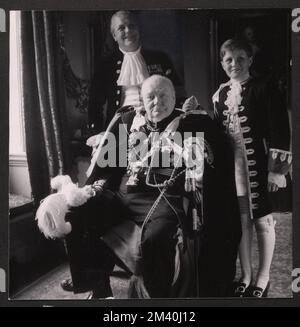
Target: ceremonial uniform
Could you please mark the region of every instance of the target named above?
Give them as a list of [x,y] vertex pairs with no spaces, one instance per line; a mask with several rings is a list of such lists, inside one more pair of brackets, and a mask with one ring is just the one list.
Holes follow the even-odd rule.
[[275,84],[265,79],[251,78],[244,83],[237,83],[229,82],[222,84],[214,96],[213,99],[215,106],[215,117],[229,136],[235,153],[235,159],[237,192],[238,196],[246,196],[249,202],[250,216],[255,219],[265,216],[272,212],[268,194],[268,172],[283,174],[287,174],[292,160],[292,156],[289,150],[290,146],[290,137],[288,115],[281,95]]
[[[115,113],[122,105],[122,86],[118,85],[117,82],[121,71],[124,55],[119,49],[111,55],[103,59],[99,65],[97,70],[93,78],[90,91],[89,110],[89,123],[94,126],[94,132],[105,130]],[[149,75],[157,74],[165,76],[169,78],[174,83],[175,87],[180,85],[179,79],[171,62],[167,55],[161,52],[141,49],[141,54],[145,61]],[[104,106],[107,101],[106,118],[103,116],[104,112]]]
[[[80,208],[75,209],[68,217],[74,229],[67,239],[67,243],[73,283],[75,291],[81,291],[90,287],[104,271],[112,269],[114,263],[118,263],[131,273],[130,297],[160,297],[211,296],[226,296],[231,283],[234,278],[237,250],[241,235],[238,208],[235,193],[233,158],[227,141],[222,132],[208,116],[196,111],[188,113],[175,109],[171,115],[155,124],[137,116],[133,108],[127,107],[120,110],[116,115],[108,130],[118,138],[120,131],[119,127],[125,128],[129,149],[128,166],[100,168],[95,163],[90,173],[88,184],[101,180],[105,183],[100,196],[97,195]],[[159,165],[154,167],[151,163],[155,154],[163,155],[165,151],[176,152],[176,147],[161,146],[164,142],[154,142],[150,135],[156,134],[168,137],[176,131],[182,135],[186,132],[202,132],[202,151],[197,165],[187,168],[185,157],[184,166],[178,167],[172,155],[169,168]],[[191,260],[189,241],[193,236],[193,222],[191,208],[197,209],[201,224],[200,243],[196,260]],[[134,142],[137,133],[143,133],[147,136],[145,140],[150,146],[144,157],[134,161],[130,151],[135,149]],[[195,265],[200,283],[198,293],[195,289]],[[192,205],[188,209],[183,206],[184,198],[189,199]],[[194,196],[198,192],[202,202],[195,202]],[[145,157],[150,160],[150,166],[146,165]],[[197,190],[193,187],[195,180],[198,184]],[[101,156],[100,151],[94,156]],[[157,151],[151,152],[154,147]]]

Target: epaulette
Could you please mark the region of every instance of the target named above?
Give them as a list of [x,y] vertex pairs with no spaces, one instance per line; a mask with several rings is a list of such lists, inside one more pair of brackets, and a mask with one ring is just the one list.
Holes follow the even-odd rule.
[[133,111],[135,108],[133,106],[127,105],[129,106],[124,106],[120,108],[116,111],[116,114],[125,114],[125,113]]
[[181,119],[186,119],[187,117],[191,117],[193,115],[208,115],[208,113],[203,109],[195,109],[187,111],[181,110],[183,109],[175,108],[176,111],[180,112]]

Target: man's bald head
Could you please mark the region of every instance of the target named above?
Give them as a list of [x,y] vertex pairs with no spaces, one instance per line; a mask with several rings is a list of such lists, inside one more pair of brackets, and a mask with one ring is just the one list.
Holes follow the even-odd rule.
[[114,25],[117,18],[121,19],[126,18],[135,23],[136,25],[136,21],[134,15],[129,11],[121,10],[114,13],[111,18],[110,24],[110,28],[112,35],[114,31]]
[[173,111],[175,107],[175,92],[174,87],[172,83],[168,78],[158,75],[152,75],[143,82],[141,90],[141,94],[143,99],[144,106],[146,111],[147,118],[151,121],[155,123],[160,121],[169,116]]

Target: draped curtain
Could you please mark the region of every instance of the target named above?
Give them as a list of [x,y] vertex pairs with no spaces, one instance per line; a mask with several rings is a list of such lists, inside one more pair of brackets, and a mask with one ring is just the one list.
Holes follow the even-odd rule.
[[70,157],[68,149],[68,141],[64,95],[64,86],[62,74],[62,53],[59,46],[59,28],[60,16],[57,12],[35,11],[33,12],[22,12],[20,17],[21,55],[22,78],[21,78],[26,140],[26,148],[30,179],[33,197],[36,205],[50,192],[50,179],[54,176],[67,173],[70,168]]

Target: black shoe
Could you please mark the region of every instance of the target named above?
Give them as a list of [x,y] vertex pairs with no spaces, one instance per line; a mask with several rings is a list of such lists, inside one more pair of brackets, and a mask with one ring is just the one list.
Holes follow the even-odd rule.
[[269,281],[265,289],[263,289],[259,287],[255,286],[251,286],[249,289],[247,296],[247,297],[258,298],[263,298],[267,297],[269,288],[270,288],[270,283]]
[[67,278],[67,279],[62,280],[61,284],[60,282],[61,287],[64,291],[71,292],[73,291],[74,287],[73,288],[73,283],[71,278]]
[[109,282],[101,282],[93,289],[87,298],[87,299],[91,300],[104,299],[110,299],[114,298],[113,295],[111,287]]
[[235,297],[244,297],[246,293],[248,288],[246,284],[240,281],[233,283],[233,289],[232,296]]

